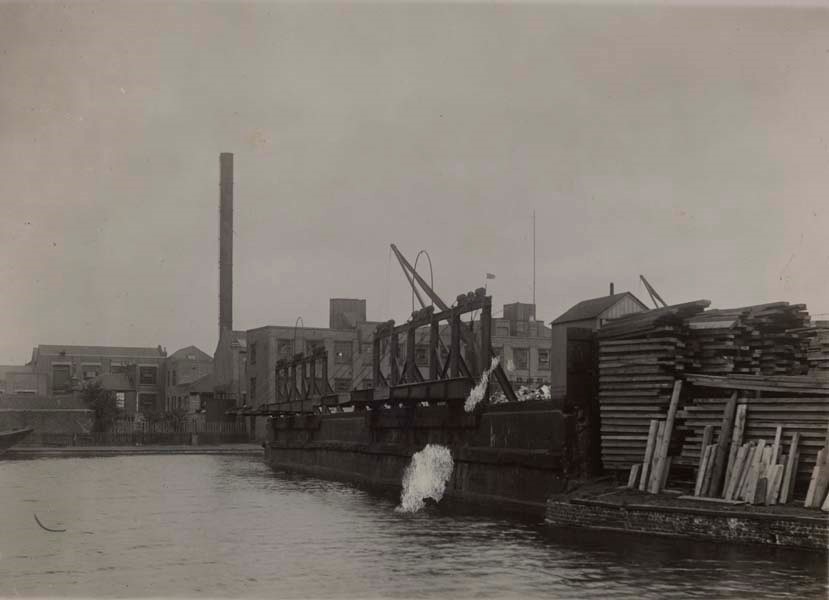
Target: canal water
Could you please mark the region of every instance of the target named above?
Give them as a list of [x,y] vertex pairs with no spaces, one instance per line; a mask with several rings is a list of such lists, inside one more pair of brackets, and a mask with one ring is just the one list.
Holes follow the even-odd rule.
[[[40,596],[131,597],[142,596],[324,598],[460,598],[464,597],[577,598],[826,598],[827,566],[824,557],[798,552],[551,529],[537,525],[440,505],[412,514],[395,511],[397,499],[367,492],[347,485],[270,471],[257,457],[182,455],[0,461],[0,596]],[[65,532],[47,532],[34,520],[34,513],[45,527]]]

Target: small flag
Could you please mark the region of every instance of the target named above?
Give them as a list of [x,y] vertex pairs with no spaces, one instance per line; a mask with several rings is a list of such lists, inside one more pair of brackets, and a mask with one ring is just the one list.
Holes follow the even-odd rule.
[[495,279],[495,275],[491,273],[486,273],[486,279]]

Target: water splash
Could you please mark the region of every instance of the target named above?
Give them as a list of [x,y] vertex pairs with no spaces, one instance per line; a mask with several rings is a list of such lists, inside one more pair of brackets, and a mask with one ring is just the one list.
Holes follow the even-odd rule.
[[472,412],[477,405],[482,401],[486,392],[489,378],[491,374],[499,364],[500,358],[496,356],[492,358],[490,366],[482,375],[481,379],[475,387],[470,392],[465,402],[464,408],[467,413]]
[[423,508],[425,499],[430,498],[438,502],[442,499],[446,485],[453,471],[454,463],[449,449],[443,446],[432,444],[428,444],[420,451],[413,455],[411,461],[404,474],[400,505],[396,510],[400,512],[416,512]]

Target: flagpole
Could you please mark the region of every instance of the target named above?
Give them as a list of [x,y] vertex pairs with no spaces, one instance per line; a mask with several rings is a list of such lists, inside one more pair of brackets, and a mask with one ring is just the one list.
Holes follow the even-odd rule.
[[532,300],[533,306],[535,306],[536,300],[536,248],[535,225],[535,211],[534,209],[532,214],[533,250],[533,279],[532,296]]

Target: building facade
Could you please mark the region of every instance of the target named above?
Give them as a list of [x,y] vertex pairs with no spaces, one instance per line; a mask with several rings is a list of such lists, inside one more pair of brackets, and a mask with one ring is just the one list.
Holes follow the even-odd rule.
[[165,362],[166,379],[165,384],[165,410],[184,409],[183,395],[189,395],[188,385],[213,373],[213,358],[198,348],[192,345],[181,349],[168,356]]
[[316,348],[323,347],[327,350],[329,382],[334,392],[347,392],[355,388],[372,387],[372,335],[378,323],[366,321],[366,300],[356,299],[331,299],[329,309],[329,327],[266,326],[246,331],[246,337],[248,341],[247,386],[251,407],[274,402],[275,396],[275,365],[278,360],[289,359],[297,353],[308,354]]
[[513,386],[527,385],[536,386],[543,384],[549,384],[551,380],[550,343],[551,330],[543,322],[535,318],[535,305],[523,303],[504,304],[503,317],[492,319],[492,345],[496,354],[501,357],[503,368]]
[[90,346],[52,345],[39,345],[33,349],[32,358],[28,366],[34,375],[45,382],[45,395],[52,396],[72,393],[86,382],[97,380],[106,388],[115,392],[119,407],[130,413],[162,411],[164,407],[165,389],[165,368],[166,352],[162,348]]

